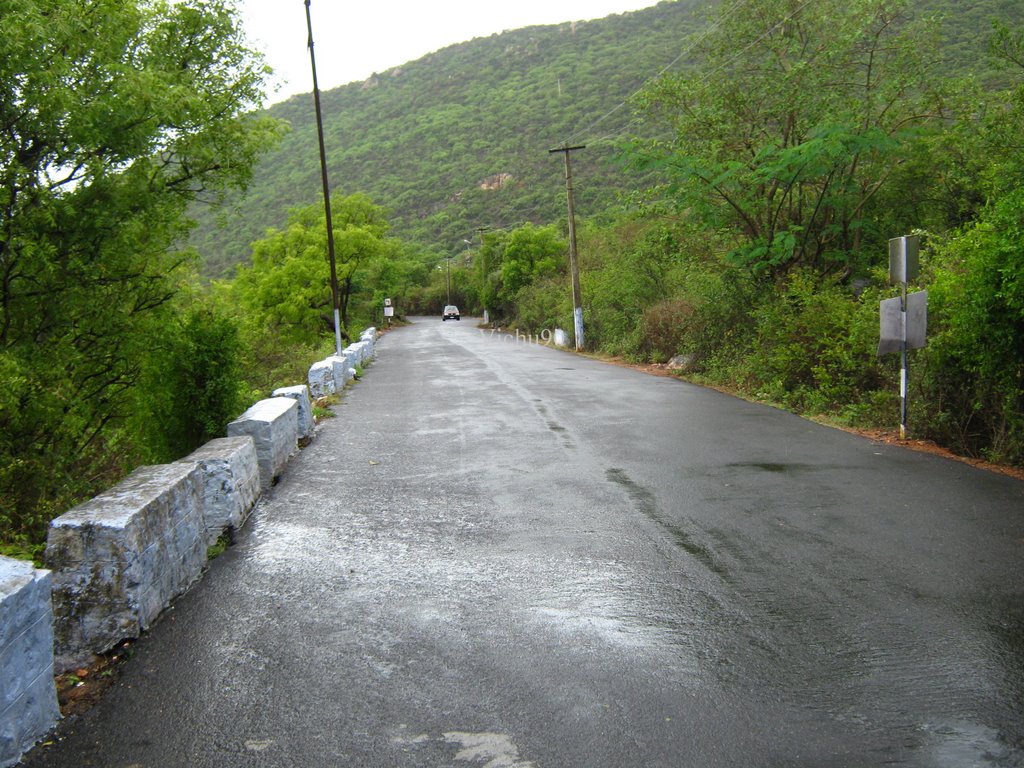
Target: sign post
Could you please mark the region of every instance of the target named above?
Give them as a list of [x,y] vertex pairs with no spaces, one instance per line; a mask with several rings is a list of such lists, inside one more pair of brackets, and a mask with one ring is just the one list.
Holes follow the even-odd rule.
[[907,283],[915,278],[919,271],[919,236],[905,236],[889,240],[889,280],[891,284],[899,283],[901,287],[901,296],[880,302],[880,340],[877,355],[899,351],[901,355],[900,382],[900,439],[906,439],[908,402],[908,350],[926,346],[927,325],[927,291],[922,291],[907,295]]

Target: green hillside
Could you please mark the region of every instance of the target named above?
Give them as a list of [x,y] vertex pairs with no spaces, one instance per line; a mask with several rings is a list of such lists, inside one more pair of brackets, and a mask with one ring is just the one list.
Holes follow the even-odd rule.
[[[612,16],[599,21],[525,28],[455,45],[362,82],[321,93],[332,188],[343,194],[365,192],[391,212],[395,233],[450,252],[481,227],[498,228],[525,222],[545,222],[564,215],[565,199],[562,158],[547,151],[614,108],[679,54],[683,41],[704,23],[703,0],[678,0],[638,12]],[[232,210],[227,226],[217,227],[205,211],[193,242],[201,249],[210,274],[227,274],[235,263],[248,258],[248,245],[269,226],[282,225],[289,207],[318,200],[320,184],[312,95],[302,94],[270,108],[270,115],[287,120],[294,128],[278,150],[261,162],[249,195]],[[620,108],[587,133],[588,152],[575,156],[579,213],[593,214],[614,200],[616,192],[636,188],[636,181],[609,169],[610,142],[594,142],[595,137],[619,134],[629,119],[628,109]]]
[[[524,28],[454,45],[368,79],[322,93],[331,184],[339,194],[366,193],[390,212],[395,234],[448,254],[461,249],[479,228],[502,228],[526,222],[545,223],[565,218],[565,197],[562,158],[547,151],[569,140],[588,149],[574,155],[578,215],[585,217],[601,213],[621,194],[636,190],[644,181],[614,163],[614,140],[628,133],[643,133],[622,102],[668,65],[686,66],[686,52],[694,35],[704,29],[710,8],[707,0],[674,0],[640,11],[588,22]],[[199,225],[191,241],[201,252],[207,275],[231,275],[235,264],[249,259],[249,244],[262,236],[267,227],[284,225],[288,208],[317,201],[320,193],[319,162],[311,94],[301,94],[268,109],[271,116],[288,121],[293,128],[278,150],[262,160],[249,193],[218,219],[208,210],[197,210]],[[981,0],[969,3],[929,0],[918,4],[918,13],[944,15],[950,71],[962,72],[979,62],[992,18],[1021,19],[1024,13],[1018,0]]]

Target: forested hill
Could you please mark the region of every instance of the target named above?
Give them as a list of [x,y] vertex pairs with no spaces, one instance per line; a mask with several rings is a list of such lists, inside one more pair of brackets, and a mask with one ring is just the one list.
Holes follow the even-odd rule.
[[[614,202],[618,194],[636,189],[642,181],[614,163],[613,142],[629,133],[642,131],[622,102],[668,65],[683,68],[690,39],[708,23],[708,0],[672,0],[644,10],[593,21],[524,28],[454,45],[392,70],[321,94],[332,190],[341,195],[364,192],[389,210],[395,234],[448,254],[462,249],[480,227],[501,228],[526,222],[545,223],[566,217],[563,156],[548,151],[567,142],[588,146],[573,156],[577,209],[581,216],[595,215]],[[289,121],[293,129],[277,150],[261,161],[248,196],[235,202],[219,227],[210,211],[198,210],[199,225],[191,242],[200,250],[207,275],[231,275],[235,264],[249,259],[250,243],[263,236],[267,227],[282,226],[290,207],[316,202],[320,194],[319,163],[312,98],[307,92],[269,108],[270,115]],[[1020,0],[929,0],[916,3],[917,13],[944,12],[951,69],[961,70],[979,60],[992,18],[1020,18]]]
[[[548,153],[578,129],[610,111],[678,55],[687,36],[706,23],[703,0],[680,0],[596,21],[524,28],[454,45],[397,68],[321,94],[332,189],[341,194],[365,192],[390,211],[395,234],[450,252],[471,239],[478,227],[501,227],[527,222],[547,222],[566,215],[563,156]],[[292,130],[277,151],[262,161],[248,196],[232,211],[228,225],[218,229],[206,215],[194,239],[202,254],[209,274],[228,274],[236,263],[248,258],[250,242],[262,235],[266,227],[284,224],[288,207],[313,203],[320,195],[319,162],[312,97],[307,92],[270,108],[270,115],[290,121]],[[573,157],[580,214],[605,206],[629,182],[608,168],[608,141]],[[619,133],[630,118],[627,109],[619,109],[582,138],[589,144],[598,135]]]

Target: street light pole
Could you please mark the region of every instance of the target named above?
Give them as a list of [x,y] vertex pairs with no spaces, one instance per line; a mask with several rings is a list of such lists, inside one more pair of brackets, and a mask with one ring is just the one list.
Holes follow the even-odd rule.
[[312,70],[313,90],[319,146],[322,185],[324,201],[329,260],[336,347],[336,354],[341,357],[342,349],[341,336],[340,305],[336,266],[335,249],[326,156],[324,140],[322,114],[317,77],[310,9],[310,0],[304,0],[308,34],[308,46]]

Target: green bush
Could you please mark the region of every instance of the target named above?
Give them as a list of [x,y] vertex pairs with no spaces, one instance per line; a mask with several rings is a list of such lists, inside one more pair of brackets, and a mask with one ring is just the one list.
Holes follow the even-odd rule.
[[964,453],[1017,464],[1024,463],[1024,257],[1024,189],[1020,189],[996,202],[979,222],[941,247],[934,283],[930,290],[930,337],[921,384],[924,399],[920,417],[927,435]]
[[644,310],[640,327],[641,335],[639,346],[644,358],[652,362],[665,362],[687,346],[687,340],[693,336],[696,318],[696,307],[687,299],[675,298],[662,301]]
[[196,306],[168,328],[164,339],[155,346],[145,368],[144,385],[139,391],[134,416],[148,462],[166,462],[180,458],[214,437],[223,436],[227,423],[242,410],[245,395],[240,365],[241,344],[237,327],[229,318],[209,307]]
[[832,284],[821,285],[818,278],[810,272],[797,272],[789,278],[784,289],[774,296],[767,296],[753,312],[756,323],[755,341],[745,364],[745,385],[761,397],[809,413],[832,413],[847,410],[866,394],[882,386],[884,381],[876,359],[878,324],[876,302],[855,300],[843,287]]

